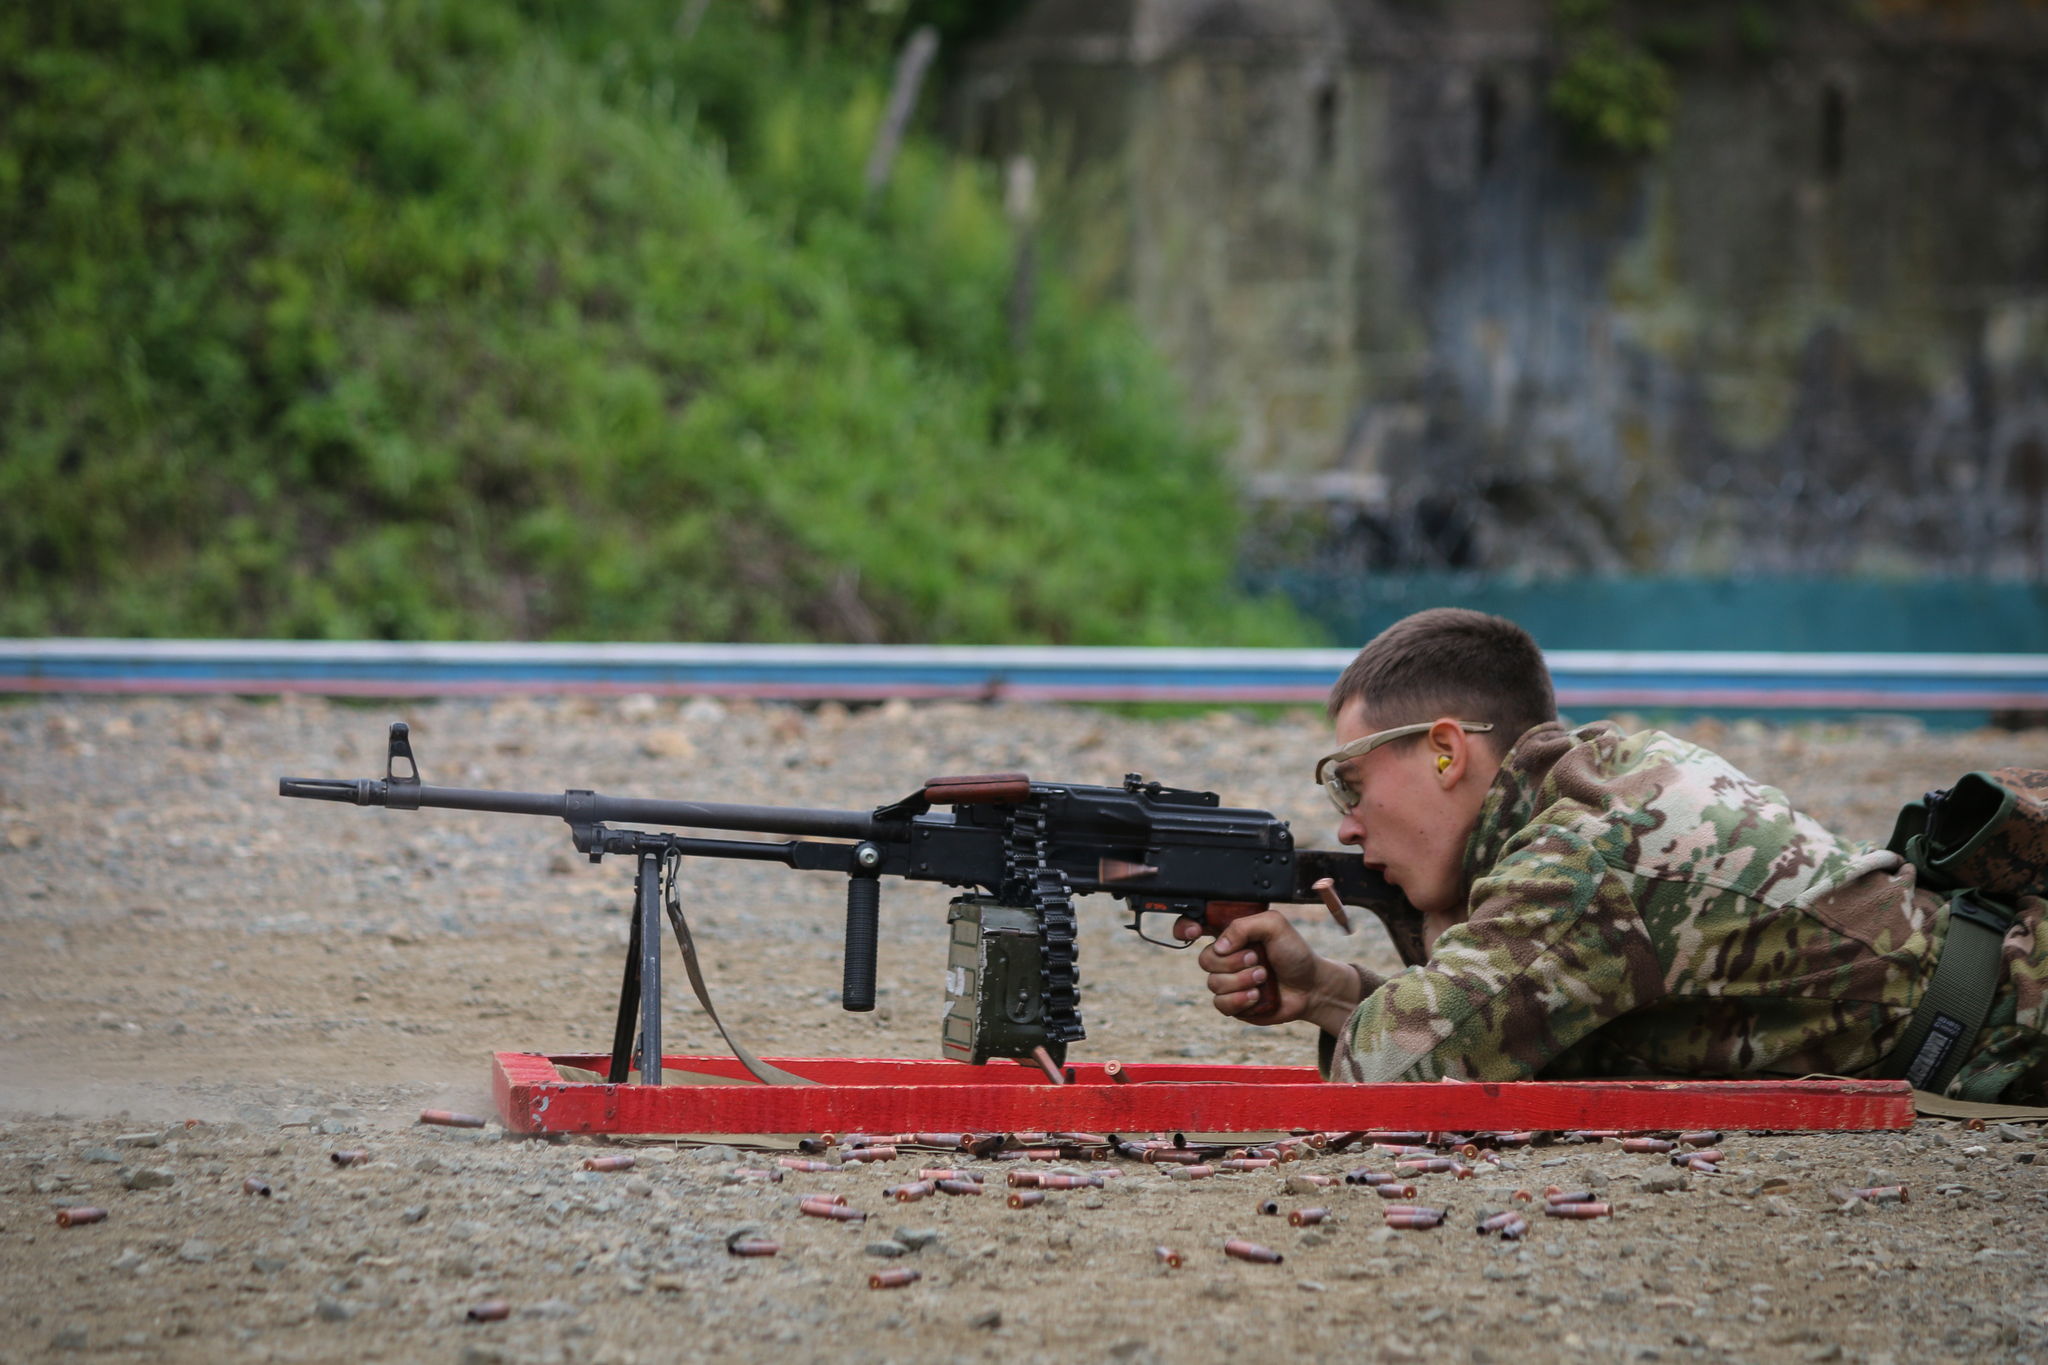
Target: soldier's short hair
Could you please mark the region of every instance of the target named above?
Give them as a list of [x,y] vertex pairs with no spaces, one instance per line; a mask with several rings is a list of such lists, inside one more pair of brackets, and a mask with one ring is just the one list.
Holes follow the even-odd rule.
[[1354,697],[1363,697],[1375,724],[1388,728],[1446,716],[1495,724],[1489,736],[1503,753],[1528,729],[1556,718],[1555,692],[1542,653],[1530,634],[1509,620],[1467,609],[1439,608],[1413,613],[1385,629],[1361,650],[1331,689],[1327,710],[1332,719]]

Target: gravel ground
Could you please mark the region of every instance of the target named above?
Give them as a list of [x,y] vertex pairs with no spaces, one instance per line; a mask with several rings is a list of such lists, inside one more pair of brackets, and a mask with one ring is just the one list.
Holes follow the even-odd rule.
[[[1471,1183],[1422,1176],[1422,1200],[1455,1211],[1438,1232],[1391,1232],[1365,1189],[1292,1192],[1270,1171],[1183,1183],[1125,1161],[1124,1176],[1017,1211],[990,1195],[890,1206],[880,1193],[917,1162],[733,1185],[734,1151],[645,1149],[631,1173],[584,1173],[592,1149],[415,1125],[422,1105],[488,1112],[488,1054],[496,1048],[577,1051],[608,1042],[632,868],[584,864],[552,821],[280,802],[279,774],[362,776],[380,765],[384,722],[408,717],[428,782],[863,807],[905,794],[931,773],[1008,769],[1108,783],[1130,769],[1278,812],[1312,844],[1329,840],[1328,809],[1304,775],[1327,738],[1313,715],[1136,720],[1088,710],[940,705],[866,709],[525,701],[355,705],[54,699],[0,707],[0,1362],[46,1358],[667,1362],[751,1355],[802,1360],[1258,1360],[1333,1355],[1370,1360],[2029,1360],[2048,1356],[2048,1286],[2040,1273],[2048,1172],[2032,1127],[1977,1135],[1940,1122],[1889,1135],[1729,1136],[1727,1173],[1666,1194],[1641,1189],[1664,1160],[1574,1143],[1522,1151]],[[759,866],[692,864],[687,887],[717,1000],[749,1043],[770,1056],[936,1056],[946,891],[885,885],[881,1002],[872,1018],[839,1011],[839,879]],[[1689,731],[1852,836],[1882,839],[1898,802],[1975,767],[2048,763],[2048,732],[1929,734],[1901,721],[1851,729],[1702,723]],[[1085,1058],[1311,1061],[1307,1029],[1247,1029],[1210,1012],[1192,962],[1134,942],[1102,900],[1082,900]],[[1551,1183],[1601,1187],[1618,1207],[1611,1223],[1538,1223],[1520,1246],[1471,1236],[1474,1211]],[[1318,947],[1386,970],[1395,957],[1374,923],[1349,940],[1318,916],[1303,921]],[[717,1045],[676,972],[668,1010],[672,1051]],[[877,1214],[865,1227],[799,1218],[797,1196],[830,1190]],[[1898,1183],[1911,1203],[1839,1213],[1831,1186]],[[1330,1206],[1332,1223],[1301,1231],[1254,1212],[1262,1199]],[[783,1243],[775,1259],[730,1258],[724,1238],[751,1223]],[[1277,1267],[1225,1260],[1231,1235],[1284,1251]],[[110,1210],[103,1223],[62,1229],[52,1209],[81,1200]],[[908,1264],[924,1277],[906,1290],[870,1291],[869,1272]],[[498,1297],[512,1305],[505,1322],[467,1323],[468,1307]],[[1287,1166],[1330,1175],[1361,1163],[1355,1154]],[[368,1164],[338,1169],[329,1152],[367,1148]],[[1187,1254],[1177,1271],[1154,1263],[1162,1242]]]

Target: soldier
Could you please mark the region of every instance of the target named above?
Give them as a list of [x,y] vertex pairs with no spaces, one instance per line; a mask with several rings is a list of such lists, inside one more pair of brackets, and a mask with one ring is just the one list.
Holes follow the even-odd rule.
[[[1511,621],[1446,608],[1408,616],[1368,643],[1335,685],[1328,703],[1339,747],[1315,769],[1343,816],[1338,833],[1421,912],[1426,962],[1388,978],[1317,955],[1283,915],[1272,910],[1234,924],[1200,953],[1217,1010],[1231,1016],[1251,1010],[1266,972],[1249,949],[1264,947],[1281,1003],[1261,1024],[1308,1018],[1320,1028],[1325,1078],[1362,1082],[1621,1076],[1894,1075],[1969,1101],[2040,1096],[2048,1086],[2048,944],[2036,944],[2044,900],[2011,894],[1979,923],[1974,901],[1933,891],[1899,854],[1838,838],[1711,752],[1656,730],[1629,735],[1605,721],[1568,730],[1557,721],[1551,680],[1535,642]],[[2005,769],[1998,779],[2036,801],[2048,776]]]

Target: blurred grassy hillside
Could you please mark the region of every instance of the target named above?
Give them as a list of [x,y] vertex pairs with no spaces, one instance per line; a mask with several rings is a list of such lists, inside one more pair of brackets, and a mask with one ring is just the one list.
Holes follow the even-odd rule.
[[573,0],[41,0],[0,14],[0,632],[427,638],[498,637],[1277,643],[1303,638],[1299,617],[1234,590],[1235,511],[1210,438],[1184,424],[1180,396],[1128,321],[1040,269],[1029,333],[1016,345],[1006,314],[1016,249],[993,172],[912,138],[880,200],[865,204],[860,175],[886,96],[896,24],[866,23],[859,8]]

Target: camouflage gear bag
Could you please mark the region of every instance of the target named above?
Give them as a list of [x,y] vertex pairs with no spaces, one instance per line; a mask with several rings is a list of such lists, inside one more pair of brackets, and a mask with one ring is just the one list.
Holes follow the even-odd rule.
[[1950,789],[1934,792],[1902,809],[1888,848],[1916,866],[1921,886],[1937,890],[1972,888],[1990,898],[2008,902],[2019,896],[2048,894],[2048,771],[2005,768],[1967,774]]

